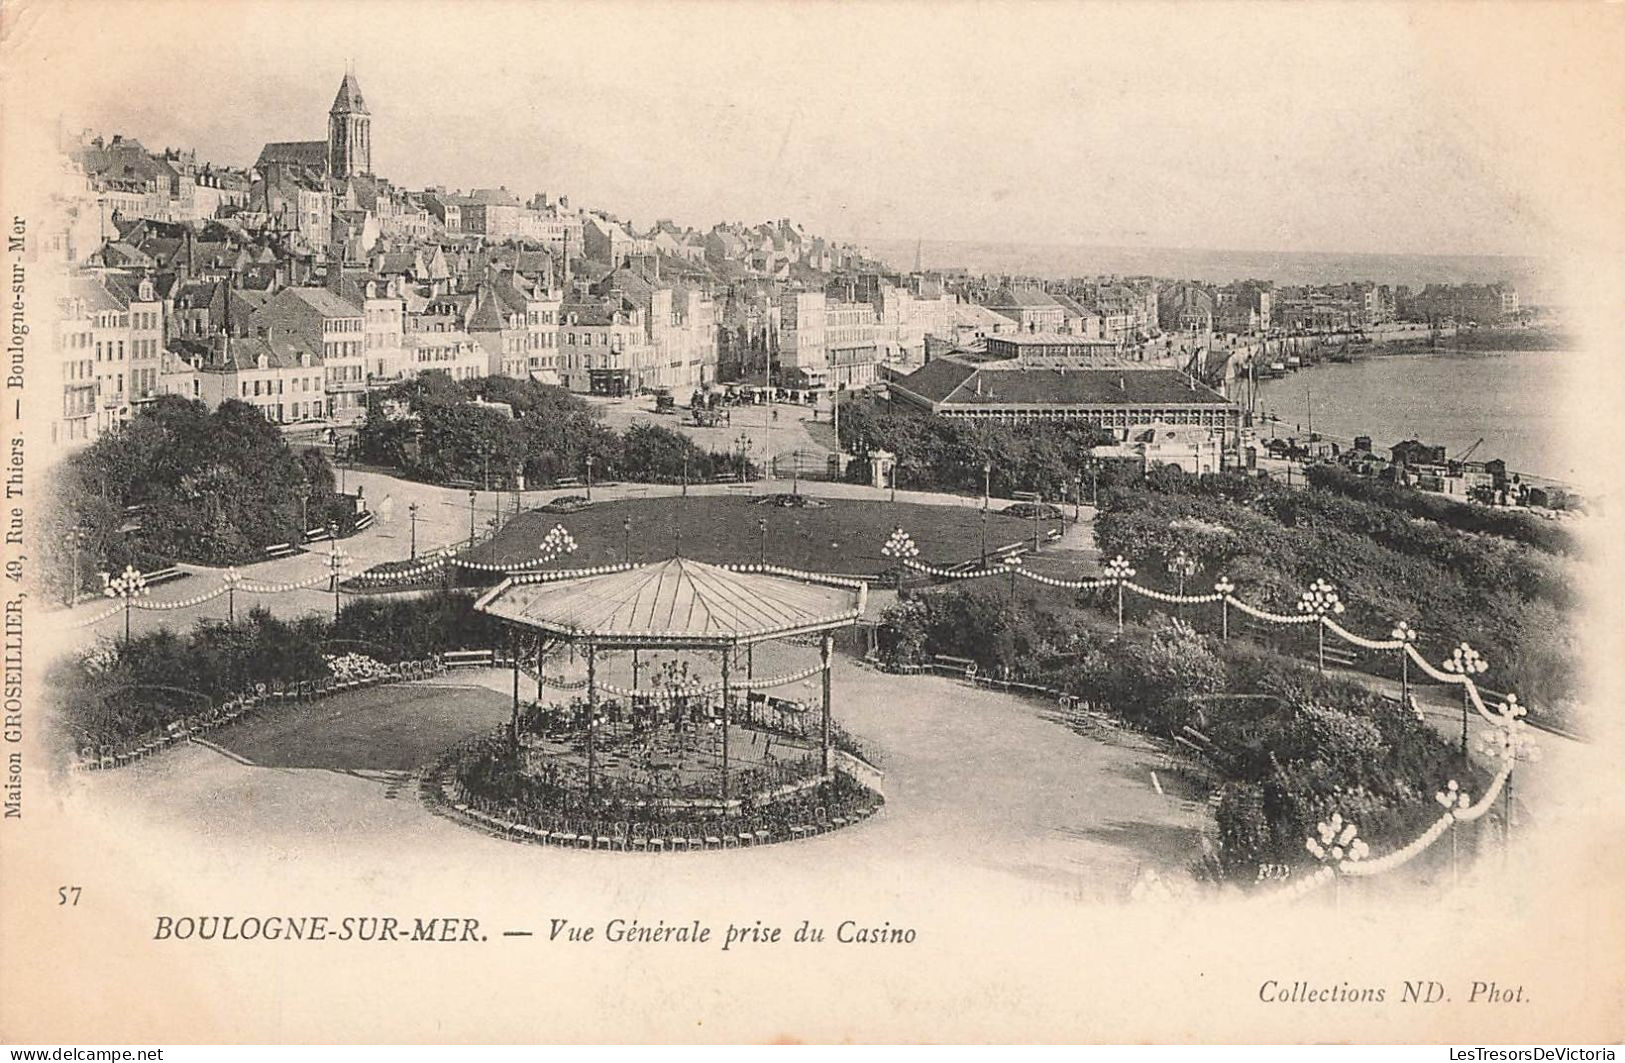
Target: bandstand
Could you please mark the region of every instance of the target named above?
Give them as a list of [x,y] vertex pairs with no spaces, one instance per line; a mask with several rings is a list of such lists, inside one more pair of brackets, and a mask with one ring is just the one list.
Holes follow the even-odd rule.
[[[835,780],[837,755],[832,743],[831,669],[835,631],[859,622],[866,603],[865,583],[753,564],[728,568],[680,557],[652,564],[513,575],[479,599],[474,607],[511,627],[517,640],[536,638],[537,701],[525,709],[519,704],[516,654],[515,713],[511,736],[518,770],[582,812],[630,815],[661,811],[708,817],[739,815],[824,786]],[[764,678],[754,675],[754,650],[770,642],[783,644],[773,652],[780,657],[816,647],[816,663]],[[545,651],[563,647],[583,659],[586,675],[572,682],[562,675],[562,663],[549,673]],[[769,697],[767,690],[814,680],[822,687],[816,700]],[[630,658],[630,687],[607,682],[605,676]],[[542,695],[548,685],[575,696],[550,702]]]

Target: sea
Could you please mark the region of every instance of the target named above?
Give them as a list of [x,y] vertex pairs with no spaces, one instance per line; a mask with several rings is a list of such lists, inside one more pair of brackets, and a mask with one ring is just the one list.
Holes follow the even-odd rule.
[[1282,286],[1364,280],[1393,285],[1511,283],[1527,306],[1555,301],[1547,264],[1537,257],[1501,255],[1442,255],[1260,251],[957,241],[869,239],[855,241],[895,269],[911,270],[917,260],[927,270],[965,270],[973,274],[1006,274],[1052,278],[1107,276],[1148,276],[1220,284],[1247,279],[1268,280]]
[[[1564,351],[1376,354],[1349,364],[1319,363],[1278,380],[1259,382],[1262,407],[1280,417],[1279,434],[1306,436],[1309,423],[1325,438],[1351,442],[1355,435],[1369,435],[1378,447],[1413,438],[1445,446],[1452,457],[1485,440],[1472,451],[1473,460],[1505,459],[1510,470],[1540,479],[1572,484],[1578,477],[1556,428],[1567,420],[1560,415],[1565,368],[1574,358]],[[1430,284],[1511,284],[1525,306],[1561,304],[1548,263],[1534,256],[1438,255],[1298,252],[870,239],[862,242],[874,256],[897,268],[962,269],[974,274],[1007,274],[1042,277],[1147,276],[1221,284],[1243,279],[1269,280],[1280,286],[1365,280],[1417,288]]]
[[1259,384],[1258,413],[1278,416],[1272,434],[1305,438],[1311,429],[1326,439],[1348,444],[1357,435],[1370,436],[1378,449],[1412,438],[1443,447],[1452,458],[1472,448],[1472,460],[1504,459],[1509,469],[1530,478],[1573,484],[1580,478],[1559,427],[1568,421],[1561,413],[1568,384],[1566,370],[1576,356],[1561,350],[1540,351],[1374,354],[1350,363],[1321,362]]

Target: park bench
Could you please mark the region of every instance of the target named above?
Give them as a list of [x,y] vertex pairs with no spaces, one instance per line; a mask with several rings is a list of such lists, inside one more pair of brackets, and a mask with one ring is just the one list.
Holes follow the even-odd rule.
[[445,664],[449,667],[472,665],[491,665],[493,654],[490,649],[483,650],[457,650],[447,651],[442,654]]
[[281,559],[293,556],[298,552],[290,543],[284,543],[265,547],[264,552],[267,558],[273,560]]
[[188,573],[175,566],[169,566],[144,574],[145,583],[149,586],[171,581],[185,577]]
[[940,654],[933,657],[934,664],[938,666],[961,671],[967,680],[974,680],[978,669],[977,663],[967,658]]

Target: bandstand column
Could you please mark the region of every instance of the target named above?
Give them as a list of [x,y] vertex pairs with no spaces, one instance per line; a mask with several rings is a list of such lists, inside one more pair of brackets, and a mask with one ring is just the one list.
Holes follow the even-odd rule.
[[589,799],[593,797],[595,785],[595,723],[597,712],[597,697],[595,655],[595,645],[589,642],[585,651],[587,670],[587,786]]
[[831,663],[833,639],[832,635],[826,632],[821,638],[822,692],[821,745],[822,759],[822,772],[827,780],[832,774],[831,721]]
[[721,795],[725,801],[729,795],[729,733],[731,690],[730,685],[730,656],[733,651],[725,648],[722,654],[721,674],[722,680],[722,705],[721,709],[722,725],[721,760]]
[[536,671],[537,701],[539,705],[542,701],[544,696],[543,689],[544,685],[543,676],[544,639],[538,635],[537,642]]

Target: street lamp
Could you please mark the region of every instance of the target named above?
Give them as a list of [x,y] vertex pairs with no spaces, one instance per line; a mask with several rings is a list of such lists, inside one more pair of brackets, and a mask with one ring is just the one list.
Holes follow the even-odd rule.
[[1445,789],[1436,793],[1436,800],[1451,818],[1450,828],[1453,884],[1459,884],[1459,874],[1457,826],[1459,822],[1459,812],[1468,809],[1471,805],[1471,799],[1467,792],[1460,790],[1458,782],[1451,778]]
[[234,611],[234,600],[235,592],[242,579],[242,575],[233,566],[226,569],[222,575],[222,580],[227,589],[228,603],[228,623],[234,625],[235,620]]
[[1480,750],[1487,758],[1504,763],[1507,774],[1504,786],[1503,843],[1509,848],[1512,822],[1513,776],[1517,762],[1535,762],[1541,760],[1541,750],[1529,733],[1525,707],[1519,704],[1515,694],[1508,694],[1505,703],[1498,707],[1496,725],[1480,737]]
[[1324,636],[1327,613],[1340,614],[1345,610],[1344,604],[1340,601],[1335,587],[1323,579],[1317,579],[1302,594],[1298,603],[1299,612],[1314,615],[1317,633],[1317,665],[1320,672],[1324,674]]
[[335,524],[330,523],[327,528],[331,546],[327,562],[330,572],[330,588],[334,597],[334,622],[338,621],[340,608],[339,585],[339,576],[347,560],[347,554],[340,546],[337,539],[337,528]]
[[897,526],[881,549],[884,557],[891,559],[896,563],[896,585],[898,593],[901,593],[904,569],[908,563],[919,556],[919,549],[907,532],[901,526]]
[[409,505],[408,509],[410,521],[410,559],[415,561],[416,555],[416,528],[419,510],[419,504],[415,502]]
[[1411,699],[1408,675],[1410,654],[1409,649],[1418,636],[1416,632],[1406,621],[1398,621],[1390,633],[1391,637],[1399,642],[1399,655],[1401,666],[1401,678],[1402,682],[1401,699],[1402,705],[1413,708],[1419,720],[1423,718],[1419,707],[1411,706]]
[[629,515],[624,518],[622,523],[623,533],[623,563],[629,563],[630,549],[630,535],[632,523]]
[[[1184,549],[1180,549],[1168,564],[1169,571],[1177,576],[1178,596],[1183,599],[1185,592],[1185,582],[1188,576],[1194,575],[1197,569],[1197,562],[1188,555]],[[1176,604],[1176,609],[1181,616],[1183,612],[1183,601]]]
[[1359,827],[1351,821],[1345,821],[1340,812],[1334,812],[1329,820],[1320,822],[1317,827],[1317,836],[1313,835],[1306,839],[1306,849],[1319,860],[1334,871],[1334,904],[1339,895],[1342,868],[1345,863],[1364,860],[1370,853],[1365,841],[1358,837]]
[[1462,676],[1461,753],[1464,761],[1468,758],[1469,722],[1471,676],[1481,674],[1487,670],[1488,664],[1470,644],[1463,642],[1452,650],[1451,656],[1442,663],[1445,671]]
[[990,486],[991,462],[990,458],[984,460],[982,467],[984,475],[984,497],[981,515],[981,567],[985,570],[987,566],[987,528],[990,505]]
[[768,524],[766,518],[759,518],[757,523],[759,534],[759,563],[765,564],[765,553]]
[[592,496],[592,475],[595,459],[593,454],[589,453],[585,459],[586,481],[586,498],[590,503]]
[[1228,639],[1228,607],[1230,603],[1230,599],[1236,588],[1232,581],[1226,576],[1221,576],[1214,585],[1214,591],[1220,596],[1221,614],[1221,638]]
[[68,539],[72,553],[71,582],[66,599],[66,604],[70,607],[76,603],[80,588],[80,557],[82,547],[87,537],[81,526],[73,526],[68,533]]
[[1007,602],[1013,609],[1013,603],[1016,584],[1016,577],[1022,563],[1020,555],[1013,553],[1004,555],[1002,563],[1009,577]]
[[1106,565],[1105,574],[1116,586],[1117,629],[1119,634],[1123,631],[1124,615],[1124,584],[1135,576],[1136,572],[1121,555],[1117,555]]
[[477,498],[477,492],[471,489],[468,494],[470,527],[469,542],[470,547],[474,546],[475,538],[475,509]]
[[300,533],[299,540],[302,544],[308,537],[309,524],[308,511],[308,502],[311,492],[311,484],[307,481],[301,481],[300,487],[301,515]]
[[105,596],[123,600],[125,624],[125,642],[127,647],[131,639],[130,618],[134,600],[150,593],[145,576],[129,564],[117,578],[106,572],[101,573]]

